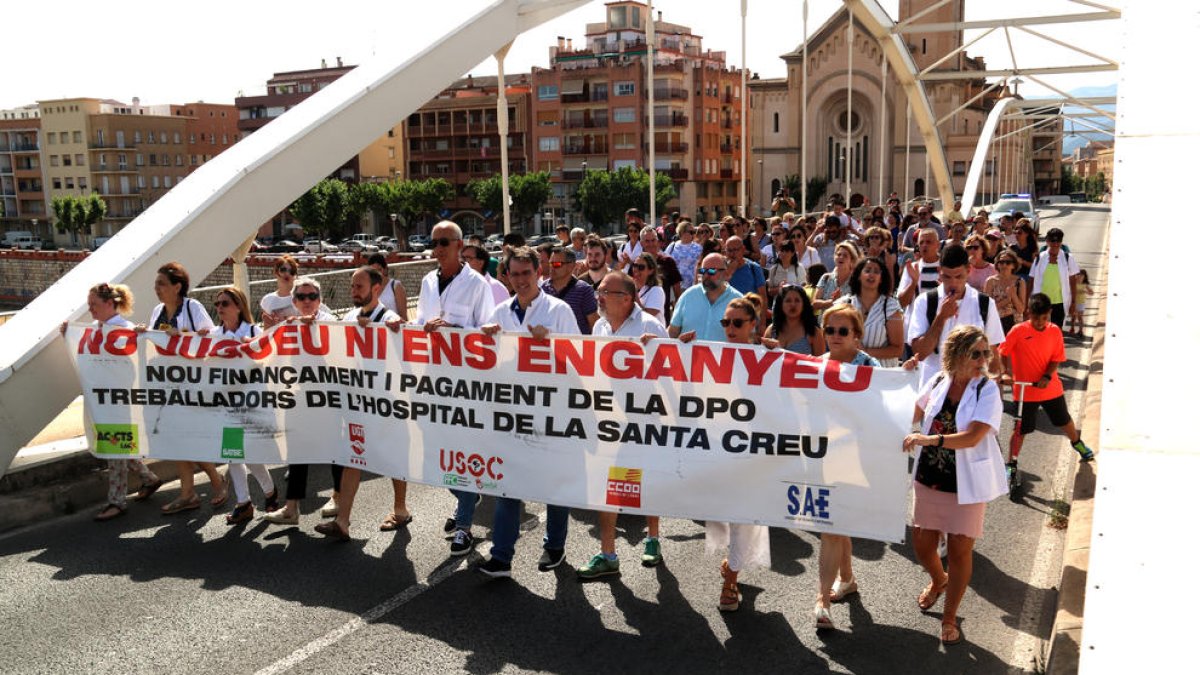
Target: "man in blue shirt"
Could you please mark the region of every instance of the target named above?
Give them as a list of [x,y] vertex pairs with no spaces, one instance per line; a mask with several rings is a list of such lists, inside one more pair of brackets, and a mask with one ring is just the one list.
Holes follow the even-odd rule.
[[725,241],[725,253],[728,259],[729,284],[741,294],[756,293],[766,301],[766,276],[761,266],[757,263],[746,258],[746,249],[742,239],[734,235]]
[[711,253],[702,260],[697,274],[702,282],[685,290],[676,305],[669,327],[669,336],[687,341],[694,339],[712,341],[725,341],[725,332],[719,323],[729,302],[743,295],[728,284],[728,262],[720,253]]

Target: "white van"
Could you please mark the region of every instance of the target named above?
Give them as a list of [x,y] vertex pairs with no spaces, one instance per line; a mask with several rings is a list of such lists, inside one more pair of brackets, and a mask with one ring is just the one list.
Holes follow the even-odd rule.
[[0,242],[0,245],[10,248],[33,250],[40,250],[42,246],[41,238],[28,231],[8,231]]

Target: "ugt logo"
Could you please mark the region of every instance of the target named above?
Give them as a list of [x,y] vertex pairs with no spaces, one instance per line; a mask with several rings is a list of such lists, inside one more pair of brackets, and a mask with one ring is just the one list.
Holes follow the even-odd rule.
[[354,454],[350,457],[350,463],[362,466],[366,466],[366,462],[363,456],[365,453],[365,430],[362,424],[348,423],[348,432],[351,450]]
[[831,491],[829,487],[801,485],[788,485],[787,494],[787,511],[791,520],[808,519],[829,520],[831,516],[829,511]]

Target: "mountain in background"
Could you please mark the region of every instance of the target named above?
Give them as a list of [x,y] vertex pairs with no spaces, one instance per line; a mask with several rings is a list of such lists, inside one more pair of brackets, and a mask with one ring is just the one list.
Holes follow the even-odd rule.
[[[1109,85],[1082,87],[1067,92],[1072,96],[1079,98],[1092,97],[1115,97],[1117,93],[1117,84],[1113,83]],[[1064,136],[1062,152],[1064,156],[1072,154],[1075,149],[1082,147],[1090,140],[1097,140],[1110,141],[1114,138],[1110,135],[1098,134],[1090,134],[1086,136]],[[1099,126],[1111,126],[1111,121],[1104,117],[1097,115],[1082,118]],[[1074,112],[1087,112],[1089,109],[1072,106],[1067,111]],[[1099,105],[1098,108],[1109,111],[1115,111],[1115,105]],[[1046,96],[1031,96],[1030,99],[1045,98],[1056,98],[1056,94]],[[1069,119],[1066,123],[1066,128],[1070,129],[1071,124]],[[1081,130],[1086,129],[1080,125]],[[1108,124],[1100,124],[1104,121]]]

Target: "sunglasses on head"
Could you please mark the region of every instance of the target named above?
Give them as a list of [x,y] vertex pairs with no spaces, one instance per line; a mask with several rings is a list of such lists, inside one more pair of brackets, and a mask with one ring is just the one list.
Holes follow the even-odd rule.
[[736,328],[741,328],[752,320],[749,319],[737,318],[732,319],[722,318],[719,322],[722,327],[728,327],[732,324]]
[[315,291],[308,293],[293,293],[293,299],[301,301],[316,301],[320,299],[320,293]]
[[446,247],[450,246],[453,242],[458,240],[450,238],[444,237],[442,238],[432,239],[431,243],[433,247]]
[[851,334],[851,330],[844,326],[838,327],[828,326],[824,328],[825,335],[830,336],[838,335],[842,337],[847,337]]

